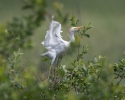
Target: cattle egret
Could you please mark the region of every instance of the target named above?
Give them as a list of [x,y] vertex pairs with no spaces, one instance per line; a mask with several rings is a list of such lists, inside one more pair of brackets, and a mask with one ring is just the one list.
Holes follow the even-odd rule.
[[45,39],[41,44],[43,44],[43,45],[48,51],[40,55],[43,56],[49,56],[47,57],[51,58],[51,65],[54,63],[55,59],[59,57],[59,55],[63,54],[63,52],[65,52],[68,47],[69,47],[71,43],[75,41],[74,33],[81,29],[83,26],[76,27],[72,27],[69,29],[69,33],[68,33],[70,40],[71,41],[66,41],[62,39],[61,32],[62,32],[61,28],[61,24],[59,22],[52,20],[50,23],[49,30],[46,32]]

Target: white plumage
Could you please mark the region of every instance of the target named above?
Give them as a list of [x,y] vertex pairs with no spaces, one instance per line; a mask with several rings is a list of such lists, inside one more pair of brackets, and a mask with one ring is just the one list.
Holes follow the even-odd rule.
[[81,28],[82,28],[82,26],[78,27],[74,27],[70,28],[69,33],[70,41],[66,41],[62,39],[62,37],[60,33],[62,32],[61,28],[61,24],[59,22],[52,20],[50,24],[49,29],[46,34],[45,39],[41,44],[43,44],[43,45],[48,51],[40,55],[43,56],[47,56],[52,59],[51,64],[51,66],[54,62],[56,58],[57,57],[65,51],[70,45],[70,43],[75,41],[74,34],[75,32]]

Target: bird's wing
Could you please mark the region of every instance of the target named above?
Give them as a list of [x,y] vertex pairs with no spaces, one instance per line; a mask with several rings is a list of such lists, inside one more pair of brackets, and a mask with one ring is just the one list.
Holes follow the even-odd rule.
[[41,44],[43,44],[46,49],[51,49],[58,45],[62,40],[62,37],[60,33],[62,32],[61,29],[61,24],[59,22],[52,20],[50,24],[49,30],[48,30],[46,34],[45,39]]

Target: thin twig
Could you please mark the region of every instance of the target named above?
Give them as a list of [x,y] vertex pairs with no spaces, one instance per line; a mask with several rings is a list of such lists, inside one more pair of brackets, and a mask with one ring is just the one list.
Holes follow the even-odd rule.
[[120,79],[117,84],[118,85],[119,85],[123,78],[124,74],[124,72],[121,77],[120,78]]
[[41,82],[40,78],[33,72],[34,76],[36,77],[39,82]]
[[102,70],[101,70],[97,77],[97,83],[99,79],[101,74]]
[[18,71],[17,73],[18,75],[23,68],[22,66]]
[[79,53],[80,46],[80,42],[79,40],[78,49],[78,55]]

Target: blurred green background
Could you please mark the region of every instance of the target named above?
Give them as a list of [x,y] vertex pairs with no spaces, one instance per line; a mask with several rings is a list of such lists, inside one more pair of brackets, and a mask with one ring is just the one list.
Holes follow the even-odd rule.
[[[47,0],[49,8],[47,10],[52,13],[50,14],[55,14],[54,11],[53,2],[59,2],[63,5],[64,13],[74,14],[78,20],[79,18],[80,20],[79,25],[85,25],[89,22],[92,22],[92,26],[95,26],[90,30],[86,32],[91,35],[89,39],[85,37],[79,41],[84,45],[88,44],[90,46],[89,53],[83,58],[86,60],[91,60],[94,56],[98,55],[102,55],[107,57],[108,60],[112,62],[116,61],[116,62],[121,58],[123,57],[123,54],[125,46],[125,18],[125,0]],[[41,43],[44,39],[45,34],[48,29],[49,24],[49,20],[48,19],[43,22],[41,26],[35,30],[34,35],[31,37],[33,42],[33,47],[31,50],[27,50],[23,51],[24,53],[20,60],[23,60],[23,64],[24,63],[37,66],[37,65],[41,65],[42,62],[40,56],[41,53],[45,52],[45,50]],[[24,11],[22,10],[23,2],[20,0],[0,0],[0,24],[10,20],[14,17],[22,17],[30,11]],[[63,39],[68,40],[67,32],[71,26],[69,20],[66,25],[62,25],[62,26],[63,34],[62,32]],[[69,55],[64,57],[62,62],[63,64],[67,63],[71,63],[73,61],[73,57],[70,56],[75,56],[77,55],[77,51],[73,51],[75,52],[69,56]]]

